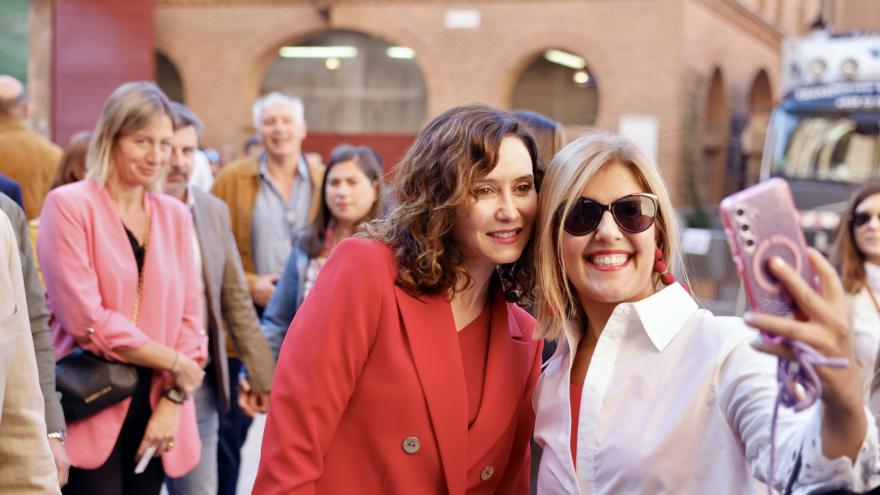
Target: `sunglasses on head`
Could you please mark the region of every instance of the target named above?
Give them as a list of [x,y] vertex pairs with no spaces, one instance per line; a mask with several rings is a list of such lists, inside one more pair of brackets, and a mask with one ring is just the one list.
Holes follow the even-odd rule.
[[626,232],[633,233],[639,233],[643,232],[653,225],[658,209],[656,196],[648,193],[638,193],[624,196],[607,205],[584,197],[577,199],[565,218],[562,224],[565,231],[574,236],[581,236],[591,233],[599,226],[605,211],[610,211],[617,225]]
[[871,219],[874,215],[880,219],[880,213],[863,212],[853,213],[851,219],[854,227],[860,227],[865,225],[870,222]]

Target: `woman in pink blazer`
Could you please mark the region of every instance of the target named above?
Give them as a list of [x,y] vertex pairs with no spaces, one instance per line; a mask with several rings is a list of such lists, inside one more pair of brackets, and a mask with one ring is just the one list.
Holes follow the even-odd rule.
[[451,109],[436,118],[424,129],[397,168],[393,186],[399,206],[387,219],[372,222],[361,237],[339,243],[295,317],[282,347],[274,380],[255,494],[424,494],[529,493],[529,442],[534,420],[530,396],[540,368],[541,343],[530,338],[535,321],[513,302],[527,300],[532,286],[532,225],[537,212],[536,148],[530,135],[508,114],[479,104]]
[[[130,83],[119,87],[109,98],[100,117],[87,159],[88,179],[53,190],[46,198],[36,245],[45,281],[56,355],[59,359],[78,346],[104,358],[136,365],[140,383],[132,396],[87,418],[68,422],[68,447],[72,468],[64,493],[113,494],[158,494],[165,475],[176,477],[187,473],[199,460],[200,446],[193,403],[188,396],[202,381],[207,342],[202,325],[199,288],[193,254],[191,217],[185,206],[172,198],[153,192],[167,160],[172,130],[170,105],[164,94],[151,83]],[[151,446],[162,460],[152,459],[143,475],[134,475],[135,464]]]

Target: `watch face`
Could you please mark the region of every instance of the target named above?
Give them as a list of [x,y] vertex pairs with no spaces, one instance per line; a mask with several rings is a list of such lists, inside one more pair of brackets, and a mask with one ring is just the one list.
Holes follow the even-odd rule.
[[186,400],[186,395],[183,391],[176,389],[169,389],[165,391],[164,396],[176,403],[181,404]]

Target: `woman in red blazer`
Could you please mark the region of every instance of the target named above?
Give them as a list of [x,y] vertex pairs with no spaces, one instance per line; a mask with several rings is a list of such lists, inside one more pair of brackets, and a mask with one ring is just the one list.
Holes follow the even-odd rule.
[[531,340],[534,319],[513,303],[528,301],[533,281],[532,228],[537,210],[536,146],[529,133],[508,114],[480,104],[449,109],[425,127],[397,168],[393,188],[399,206],[387,219],[370,222],[361,238],[345,240],[334,251],[295,318],[282,347],[273,384],[259,470],[253,494],[417,493],[426,494],[529,493],[529,441],[534,421],[530,396],[540,368],[541,342]]

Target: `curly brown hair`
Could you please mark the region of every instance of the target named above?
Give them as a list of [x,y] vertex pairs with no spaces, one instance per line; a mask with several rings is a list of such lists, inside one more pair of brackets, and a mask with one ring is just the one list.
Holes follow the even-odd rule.
[[[479,103],[452,108],[437,116],[423,129],[396,168],[390,190],[399,206],[386,217],[366,224],[360,236],[383,242],[394,249],[398,270],[397,285],[413,296],[444,294],[451,295],[470,286],[474,282],[462,265],[463,253],[454,240],[453,233],[457,207],[474,202],[471,190],[474,181],[489,174],[498,163],[500,146],[504,137],[512,136],[521,140],[530,154],[536,189],[541,186],[535,142],[528,130],[509,113]],[[518,261],[499,267],[498,272],[507,301],[525,304],[531,303],[535,276],[534,267],[534,240],[530,239]]]

